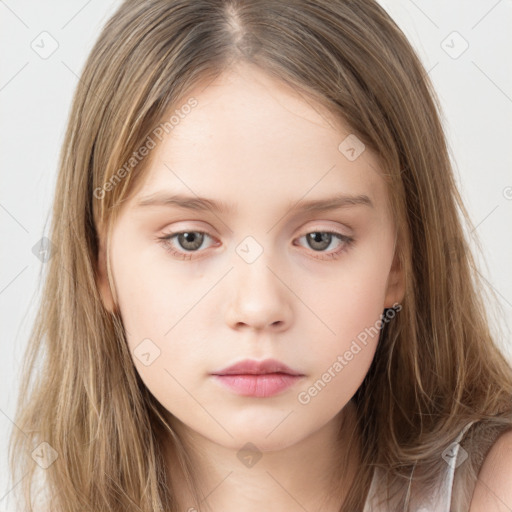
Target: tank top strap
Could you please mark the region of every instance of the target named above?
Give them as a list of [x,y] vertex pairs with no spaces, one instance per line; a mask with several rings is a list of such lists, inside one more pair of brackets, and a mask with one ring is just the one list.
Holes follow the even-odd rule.
[[448,468],[444,479],[441,483],[440,495],[442,496],[442,503],[440,503],[440,510],[448,512],[450,511],[451,500],[452,494],[455,469],[467,459],[468,455],[466,451],[462,448],[460,444],[464,436],[469,429],[475,422],[474,420],[467,423],[452,443],[443,451],[442,456],[448,466]]
[[[468,455],[460,445],[461,441],[468,430],[475,421],[469,421],[459,433],[452,443],[443,451],[442,456],[447,465],[445,470],[439,477],[439,489],[437,493],[432,493],[428,496],[413,495],[416,493],[411,493],[411,486],[413,478],[414,470],[412,471],[411,478],[407,491],[405,499],[405,510],[412,506],[411,510],[418,512],[450,512],[451,500],[455,469],[464,462]],[[383,471],[376,466],[372,479],[364,507],[363,512],[393,512],[404,507],[398,505],[398,502],[391,500],[387,502],[382,500],[382,496],[389,494],[389,489],[383,489],[383,483],[385,480]]]

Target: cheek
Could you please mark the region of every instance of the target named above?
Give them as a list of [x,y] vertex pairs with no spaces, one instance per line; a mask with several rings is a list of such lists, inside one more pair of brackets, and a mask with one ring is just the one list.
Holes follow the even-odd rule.
[[[204,280],[192,275],[188,279],[177,265],[169,265],[169,257],[156,242],[143,248],[131,244],[129,235],[123,236],[122,231],[114,241],[112,251],[112,265],[117,297],[125,328],[133,343],[146,337],[164,340],[170,338],[171,332],[194,307],[204,292]],[[131,234],[131,239],[137,239]]]
[[387,281],[387,263],[385,254],[380,260],[376,255],[383,253],[378,251],[361,252],[346,265],[333,266],[328,276],[320,281],[314,275],[301,285],[298,294],[302,297],[307,297],[308,304],[319,320],[318,325],[318,331],[329,346],[335,346],[341,350],[352,339],[374,327],[384,309]]
[[379,339],[384,308],[387,274],[385,270],[386,262],[379,261],[377,257],[370,253],[351,264],[350,269],[345,268],[331,274],[329,280],[316,288],[317,294],[309,294],[311,308],[321,320],[311,319],[314,324],[309,331],[309,338],[315,340],[314,349],[303,353],[302,358],[310,361],[313,374],[298,396],[298,402],[305,406],[315,401],[333,411],[341,407],[350,399],[362,382],[372,362]]
[[382,324],[383,300],[381,292],[375,294],[375,290],[362,288],[341,300],[334,301],[336,308],[329,306],[329,311],[323,310],[325,318],[331,318],[330,325],[335,334],[328,331],[322,335],[314,338],[317,342],[313,347],[309,346],[309,358],[304,351],[303,358],[307,358],[312,373],[298,392],[296,398],[304,412],[321,416],[326,420],[341,410],[353,396],[362,383],[372,363],[379,340]]
[[116,292],[129,350],[137,372],[152,394],[166,407],[171,406],[184,410],[191,405],[189,392],[194,394],[196,382],[191,375],[198,377],[205,369],[211,355],[211,346],[208,352],[207,341],[212,337],[207,328],[194,321],[198,314],[205,318],[209,314],[204,309],[208,302],[200,300],[205,291],[204,279],[184,278],[182,274],[170,273],[164,256],[155,258],[155,250],[142,251],[128,245],[127,238],[119,235],[118,244],[112,243],[112,266]]

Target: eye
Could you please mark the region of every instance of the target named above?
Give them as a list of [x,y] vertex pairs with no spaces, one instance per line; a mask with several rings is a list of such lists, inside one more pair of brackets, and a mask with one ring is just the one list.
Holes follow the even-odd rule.
[[[315,255],[313,257],[320,259],[334,259],[338,257],[350,247],[354,240],[354,238],[337,232],[329,231],[313,231],[297,239],[298,240],[305,238],[309,246],[316,252],[320,254],[319,256]],[[332,246],[333,242],[338,242],[338,249],[332,252],[325,253],[324,250]]]
[[[197,252],[199,248],[203,245],[205,238],[211,238],[207,233],[199,231],[182,231],[168,234],[162,237],[158,237],[158,238],[165,249],[173,255],[183,259],[192,259],[192,253]],[[176,245],[180,245],[181,249],[176,250]],[[173,243],[173,239],[177,239],[175,243]]]
[[[337,232],[329,231],[315,231],[306,234],[296,240],[306,239],[307,243],[318,255],[313,255],[314,258],[321,259],[335,259],[341,256],[341,254],[347,250],[354,241],[353,237],[350,237]],[[213,239],[207,233],[199,231],[182,231],[170,233],[158,238],[162,246],[172,255],[184,260],[189,260],[195,257],[193,254],[198,252],[206,238]],[[338,248],[332,252],[325,252],[332,244],[338,242]]]

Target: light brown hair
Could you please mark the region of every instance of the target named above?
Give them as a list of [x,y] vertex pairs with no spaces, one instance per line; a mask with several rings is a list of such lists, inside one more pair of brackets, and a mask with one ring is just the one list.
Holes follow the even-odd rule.
[[[62,151],[49,237],[56,248],[47,264],[41,304],[25,357],[16,418],[11,441],[10,461],[14,482],[22,478],[23,510],[32,510],[30,488],[37,468],[29,453],[41,442],[47,442],[59,456],[44,472],[53,512],[177,510],[164,461],[161,440],[170,435],[191,487],[195,482],[179,440],[165,423],[163,406],[150,394],[135,371],[119,313],[106,310],[97,286],[99,235],[107,237],[121,203],[132,193],[151,160],[151,153],[119,178],[119,171],[170,111],[187,102],[187,93],[199,84],[206,85],[237,61],[247,61],[291,85],[310,101],[317,101],[344,120],[359,139],[379,156],[398,230],[397,254],[405,276],[406,293],[400,313],[383,328],[372,366],[355,397],[363,440],[360,473],[341,511],[361,510],[375,465],[385,469],[399,484],[415,465],[424,469],[426,484],[445,462],[440,455],[467,422],[476,419],[501,429],[511,427],[512,370],[491,336],[478,273],[462,228],[471,223],[456,188],[440,116],[440,106],[427,73],[401,30],[374,0],[126,0],[106,24],[85,65],[74,98]],[[482,456],[482,443],[474,436],[470,460],[459,469],[453,509],[462,511],[468,502]],[[99,199],[97,190],[107,190]]]

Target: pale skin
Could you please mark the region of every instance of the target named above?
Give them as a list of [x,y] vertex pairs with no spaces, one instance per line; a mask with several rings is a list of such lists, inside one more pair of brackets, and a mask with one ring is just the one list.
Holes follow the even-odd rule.
[[[187,446],[205,498],[200,509],[216,512],[297,511],[337,511],[351,483],[358,463],[356,450],[351,453],[340,496],[330,501],[325,499],[333,489],[332,477],[348,447],[341,439],[341,453],[333,451],[340,423],[345,420],[342,437],[354,420],[351,399],[365,377],[374,355],[379,336],[369,336],[363,349],[307,404],[299,403],[298,394],[311,388],[364,330],[376,325],[383,311],[404,299],[404,281],[396,256],[396,229],[390,209],[387,187],[379,171],[379,161],[367,147],[353,162],[338,147],[351,131],[321,107],[289,87],[246,65],[232,69],[214,82],[190,92],[185,99],[196,97],[198,104],[156,147],[144,181],[124,204],[111,234],[110,259],[116,297],[132,355],[143,340],[151,339],[151,350],[161,352],[147,367],[136,355],[133,362],[144,383],[169,413],[169,422]],[[247,358],[256,359],[276,358],[305,375],[300,383],[275,396],[262,398],[240,396],[216,383],[209,373]],[[143,200],[175,194],[204,197],[229,204],[231,212],[190,209],[167,204],[140,204]],[[371,201],[347,202],[335,210],[299,211],[303,202],[330,198],[335,194],[366,197]],[[104,236],[102,240],[99,285],[106,308],[113,310],[114,299],[106,281]],[[250,468],[236,456],[248,441],[256,446],[262,457]],[[343,237],[332,236],[322,249],[308,244],[307,233],[334,232]],[[186,250],[193,244],[176,236],[166,245],[157,238],[179,232],[194,232],[198,249]],[[196,505],[182,485],[178,494],[181,511]],[[180,475],[169,453],[168,461],[177,481]],[[262,253],[250,263],[240,255]],[[169,246],[187,259],[169,252]],[[200,233],[205,233],[202,243],[197,243]],[[327,256],[340,250],[338,258]]]
[[512,430],[501,435],[492,446],[484,460],[480,470],[474,491],[469,512],[508,512],[512,511]]

